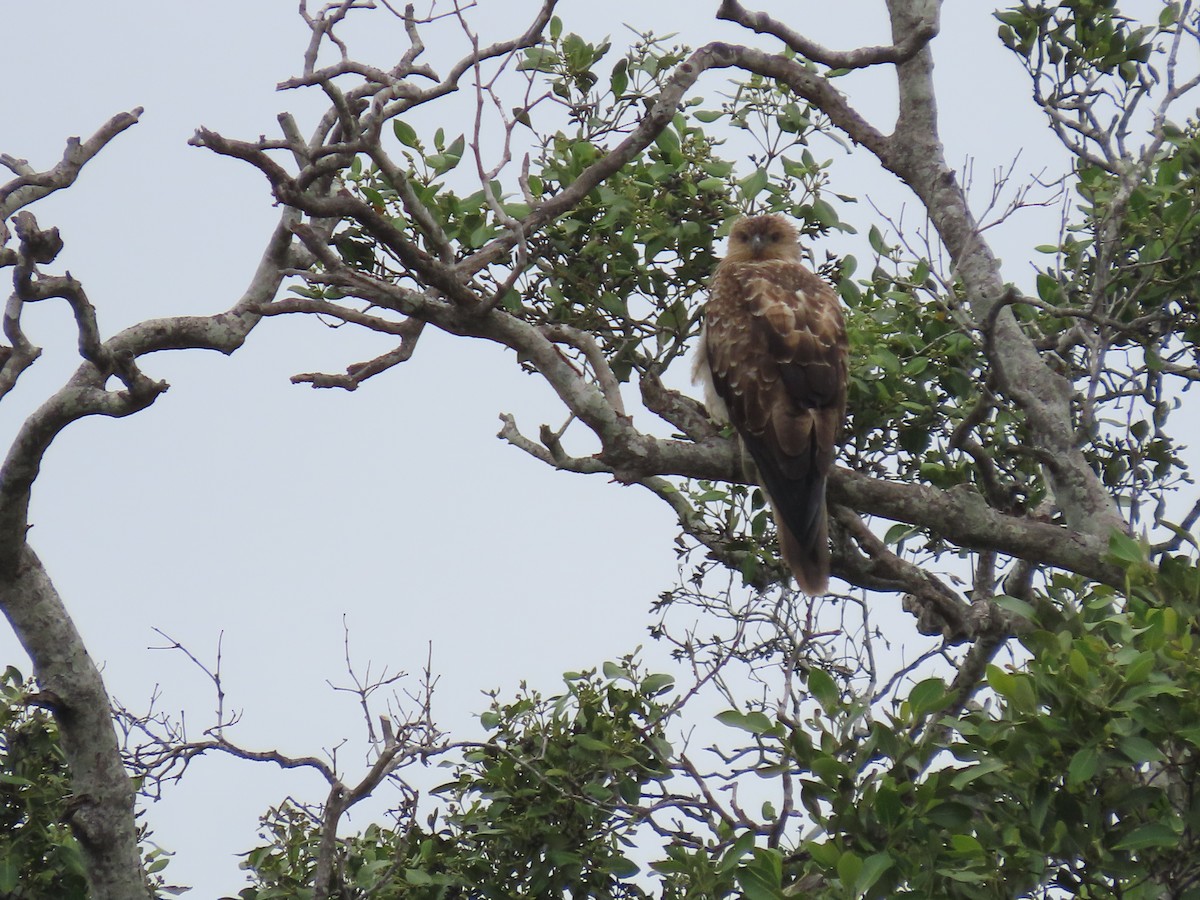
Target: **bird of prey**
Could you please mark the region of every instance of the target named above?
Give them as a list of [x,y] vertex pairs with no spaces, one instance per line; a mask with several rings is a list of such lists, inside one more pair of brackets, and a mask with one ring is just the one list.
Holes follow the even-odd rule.
[[845,413],[849,348],[841,309],[834,289],[802,265],[796,230],[781,216],[765,215],[741,219],[730,233],[728,253],[715,270],[705,308],[705,322],[692,379],[703,384],[711,417],[732,424],[755,462],[774,514],[782,553],[801,590],[812,597],[828,592],[830,557],[825,487]]

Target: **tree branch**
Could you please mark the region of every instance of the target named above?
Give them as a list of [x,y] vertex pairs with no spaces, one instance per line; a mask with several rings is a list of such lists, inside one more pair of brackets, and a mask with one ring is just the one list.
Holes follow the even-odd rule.
[[36,553],[21,541],[15,562],[0,569],[0,606],[34,666],[34,675],[44,694],[53,698],[51,707],[59,728],[63,753],[70,767],[73,798],[68,822],[84,856],[91,897],[101,900],[131,900],[150,896],[142,871],[134,809],[134,789],[123,765],[111,718],[109,698],[99,671]]
[[849,70],[887,63],[898,64],[910,59],[938,34],[938,25],[935,20],[915,29],[898,42],[887,46],[865,47],[847,51],[834,51],[820,45],[763,12],[749,12],[736,0],[723,0],[715,17],[739,24],[758,33],[767,33],[779,38],[791,49],[804,58],[833,69]]
[[128,113],[121,113],[114,116],[85,142],[76,137],[69,138],[62,160],[50,170],[38,173],[26,161],[0,153],[0,162],[19,177],[0,186],[0,244],[7,240],[6,222],[15,212],[48,195],[73,184],[83,167],[93,158],[116,136],[136,123],[143,111],[140,106]]

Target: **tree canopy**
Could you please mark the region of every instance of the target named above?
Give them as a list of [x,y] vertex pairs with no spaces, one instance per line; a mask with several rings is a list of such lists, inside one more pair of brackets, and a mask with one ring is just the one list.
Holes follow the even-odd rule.
[[[892,43],[837,51],[812,41],[803,25],[722,0],[715,17],[740,27],[742,40],[681,47],[669,36],[581,36],[554,0],[509,35],[473,5],[429,13],[346,0],[300,12],[312,35],[299,72],[280,88],[321,92],[329,107],[309,135],[286,113],[273,134],[248,139],[200,127],[191,143],[261,173],[281,212],[246,292],[221,313],[148,320],[107,336],[82,283],[55,267],[64,239],[28,209],[73,180],[141,111],[119,114],[47,172],[0,155],[14,178],[0,187],[0,265],[13,273],[0,356],[0,399],[39,358],[21,318],[35,301],[66,302],[78,327],[79,368],[21,426],[0,469],[0,604],[33,663],[36,682],[5,675],[0,897],[45,896],[42,882],[101,899],[166,893],[161,854],[140,847],[134,793],[164,790],[204,753],[317,772],[329,787],[325,798],[283,801],[264,816],[242,900],[300,897],[1200,897],[1195,784],[1200,736],[1196,499],[1188,466],[1189,385],[1197,379],[1200,133],[1187,105],[1199,81],[1200,14],[1190,0],[1127,11],[1112,0],[1023,3],[996,11],[997,37],[1027,75],[1031,100],[1063,149],[1063,171],[1000,175],[984,211],[943,149],[933,68],[944,34],[936,0],[886,0]],[[678,517],[680,580],[647,595],[649,634],[672,650],[678,669],[657,674],[634,655],[500,697],[481,716],[482,740],[462,740],[436,727],[430,671],[402,710],[379,700],[395,679],[354,677],[370,751],[367,773],[354,779],[334,760],[241,744],[223,697],[220,669],[205,669],[222,701],[199,739],[161,712],[115,707],[29,537],[29,495],[47,450],[62,431],[87,416],[126,417],[165,400],[148,354],[203,349],[232,353],[277,316],[305,316],[386,336],[390,349],[342,371],[293,375],[312,388],[354,391],[412,358],[426,329],[498,345],[561,401],[561,419],[535,431],[502,410],[502,439],[548,467],[646,489]],[[708,279],[736,218],[766,211],[790,217],[807,247],[834,239],[850,250],[810,261],[844,301],[851,351],[848,423],[830,487],[834,593],[810,600],[790,588],[761,490],[735,436],[710,420],[686,379]],[[870,158],[917,199],[922,227],[873,216],[836,177],[842,152]],[[1024,260],[1000,261],[990,228],[1034,205],[1062,211],[1054,230],[1029,235]],[[373,15],[399,27],[407,42],[396,59],[361,61],[341,35],[349,22]],[[898,103],[887,122],[865,116],[850,75],[871,68],[893,79]],[[385,791],[397,799],[390,819],[347,834],[346,812]],[[472,50],[448,67],[427,62],[426,44],[455,32]],[[717,739],[700,749],[683,737],[715,699]],[[419,772],[436,763],[445,781],[426,791]],[[907,633],[880,624],[880,610],[899,610]],[[438,113],[466,95],[470,120]]]

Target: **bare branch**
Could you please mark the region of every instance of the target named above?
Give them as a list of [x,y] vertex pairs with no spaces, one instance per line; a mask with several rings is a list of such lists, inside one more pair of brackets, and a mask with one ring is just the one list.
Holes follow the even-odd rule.
[[81,142],[78,137],[69,138],[62,160],[50,170],[40,173],[31,169],[25,160],[19,160],[5,154],[0,154],[0,162],[19,176],[0,187],[0,245],[7,239],[4,222],[18,210],[54,192],[70,186],[75,181],[84,165],[97,155],[111,140],[137,122],[143,111],[139,106],[130,112],[115,115],[87,140]]
[[[944,584],[932,574],[898,557],[872,532],[858,515],[844,507],[835,507],[830,513],[866,554],[870,561],[868,565],[856,564],[849,580],[859,584],[858,576],[867,575],[881,577],[906,593],[904,604],[906,609],[916,612],[919,630],[925,634],[941,634],[949,644],[957,643],[972,637],[967,627],[966,616],[967,609],[962,597]],[[839,566],[849,563],[848,554],[839,554],[837,560]]]
[[620,393],[620,384],[597,342],[591,334],[569,326],[560,324],[543,326],[542,331],[549,340],[568,344],[583,353],[594,375],[596,381],[606,401],[618,416],[626,416],[623,400]]
[[937,21],[931,21],[905,35],[901,41],[893,45],[859,48],[849,51],[836,51],[825,48],[765,13],[746,10],[737,0],[723,0],[715,17],[734,22],[758,33],[766,33],[775,36],[802,57],[833,69],[849,70],[887,63],[904,63],[927,45],[938,34],[939,28]]
[[362,382],[384,371],[409,360],[415,350],[417,341],[425,324],[419,320],[410,318],[402,326],[403,342],[397,347],[371,360],[350,365],[344,375],[332,375],[317,373],[298,374],[291,377],[292,384],[309,383],[315,388],[340,388],[350,391],[356,390]]

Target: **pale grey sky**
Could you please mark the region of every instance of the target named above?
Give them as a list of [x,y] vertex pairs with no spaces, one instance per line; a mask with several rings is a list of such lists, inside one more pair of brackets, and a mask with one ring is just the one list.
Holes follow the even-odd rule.
[[[356,709],[325,682],[343,683],[342,621],[347,617],[356,660],[417,672],[432,642],[438,721],[456,733],[469,733],[491,687],[511,693],[521,678],[554,693],[562,671],[593,666],[644,645],[653,666],[667,665],[646,634],[649,602],[676,578],[670,510],[643,491],[549,470],[494,438],[499,412],[513,412],[529,428],[561,418],[552,395],[496,348],[427,333],[414,359],[351,394],[291,386],[295,371],[336,370],[379,351],[380,343],[348,328],[330,332],[312,320],[272,320],[231,358],[197,352],[146,359],[146,372],[173,385],[152,409],[127,419],[79,422],[55,442],[35,491],[32,539],[105,673],[111,694],[137,709],[159,684],[165,709],[185,708],[197,729],[207,723],[213,700],[206,681],[179,655],[151,650],[159,627],[209,661],[224,631],[224,675],[231,704],[246,709],[238,735],[245,744],[305,755],[362,735]],[[298,71],[307,33],[290,0],[231,5],[133,0],[117,7],[80,0],[0,1],[8,89],[0,94],[0,149],[44,169],[58,160],[67,135],[88,135],[113,113],[144,105],[145,116],[86,168],[77,186],[32,207],[42,226],[58,225],[67,246],[60,261],[86,285],[105,335],[150,316],[224,310],[242,293],[276,217],[264,180],[251,168],[185,144],[199,124],[242,139],[276,131],[275,114],[291,109],[305,126],[322,106],[317,92],[276,94],[273,85]],[[1044,133],[1017,65],[997,43],[988,3],[950,1],[936,51],[946,143],[951,161],[972,154],[981,183],[1023,148],[1018,174],[1061,166],[1061,154]],[[235,893],[244,882],[232,854],[251,848],[258,815],[288,794],[316,801],[324,792],[313,776],[215,758],[198,761],[187,779],[147,813],[158,842],[179,854],[166,872],[202,898]],[[641,30],[678,31],[682,42],[754,38],[710,17],[717,3],[566,0],[559,13],[569,31],[626,42],[625,21]],[[6,436],[76,365],[69,310],[49,304],[28,314],[28,330],[45,355],[0,408],[0,431]],[[768,3],[817,40],[840,47],[888,40],[883,3]],[[870,163],[840,163],[833,188],[897,212],[905,195]],[[355,56],[386,66],[404,44],[390,16],[381,10],[350,31]],[[883,75],[859,75],[843,82],[853,101],[887,129],[894,96]],[[475,19],[486,39],[509,37],[534,3],[481,0]],[[1054,240],[1019,223],[1002,237],[1011,280],[1027,278],[1029,246]],[[832,248],[866,257],[865,226],[876,218],[864,200],[853,213],[864,235]],[[10,634],[0,634],[0,662],[26,663]],[[427,37],[434,66],[448,57]]]

